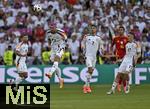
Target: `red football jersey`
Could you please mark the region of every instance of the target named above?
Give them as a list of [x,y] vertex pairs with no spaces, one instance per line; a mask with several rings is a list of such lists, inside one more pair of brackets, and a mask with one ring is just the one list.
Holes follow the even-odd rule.
[[116,36],[113,40],[112,44],[116,46],[115,54],[116,54],[119,59],[122,59],[124,57],[125,53],[125,47],[128,41],[128,37],[124,36]]

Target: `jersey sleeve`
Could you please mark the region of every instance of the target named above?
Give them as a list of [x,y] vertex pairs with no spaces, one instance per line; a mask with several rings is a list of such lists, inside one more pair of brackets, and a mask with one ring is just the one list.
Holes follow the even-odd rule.
[[46,41],[50,40],[50,34],[51,36],[50,30],[47,30],[45,36],[45,41],[48,42]]
[[61,35],[60,36],[65,40],[67,39],[67,36],[65,32],[63,31],[65,30],[57,29],[57,33]]

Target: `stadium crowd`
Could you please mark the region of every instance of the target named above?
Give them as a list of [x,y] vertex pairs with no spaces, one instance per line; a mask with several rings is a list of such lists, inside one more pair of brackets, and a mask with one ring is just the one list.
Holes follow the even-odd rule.
[[[80,49],[81,41],[84,35],[88,33],[88,25],[93,24],[97,25],[97,34],[101,37],[104,42],[105,55],[114,55],[114,50],[111,49],[111,45],[113,36],[117,34],[117,29],[120,24],[125,28],[125,34],[131,31],[135,34],[135,40],[141,43],[142,51],[141,63],[150,63],[150,0],[1,0],[0,3],[0,65],[14,65],[15,54],[14,51],[16,45],[21,39],[22,35],[29,35],[29,49],[27,65],[51,64],[49,59],[50,55],[50,46],[49,42],[45,41],[45,35],[48,28],[49,23],[54,22],[56,23],[58,28],[62,28],[67,34],[68,38],[68,42],[65,53],[62,58],[62,64],[84,64],[84,57]],[[105,57],[100,57],[98,54],[98,64],[111,64],[116,62],[113,58]],[[33,10],[33,5],[38,3],[42,6],[43,12],[38,12],[38,13]],[[76,2],[74,5],[72,1]]]

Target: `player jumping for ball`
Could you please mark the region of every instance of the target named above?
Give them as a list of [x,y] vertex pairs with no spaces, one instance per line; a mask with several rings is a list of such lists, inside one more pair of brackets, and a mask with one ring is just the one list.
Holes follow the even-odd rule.
[[51,60],[53,63],[52,67],[49,72],[49,73],[44,74],[49,78],[51,78],[54,72],[55,72],[58,77],[60,85],[60,88],[63,88],[63,85],[64,81],[62,77],[61,78],[61,73],[59,69],[58,64],[59,63],[64,52],[65,47],[67,38],[67,36],[65,32],[63,30],[56,28],[56,24],[55,23],[51,23],[49,26],[50,28],[47,32],[46,36],[47,38],[45,39],[50,40],[51,44]]
[[126,45],[126,53],[120,66],[119,65],[118,73],[112,85],[112,87],[109,92],[106,93],[109,95],[115,93],[115,89],[119,81],[119,74],[123,75],[125,76],[123,76],[125,80],[127,80],[126,90],[125,93],[129,93],[130,89],[129,91],[130,87],[129,84],[129,80],[128,76],[130,72],[131,73],[136,64],[138,59],[141,55],[141,50],[139,46],[135,41],[134,43],[134,34],[130,33],[128,35],[128,41],[129,41]]
[[85,85],[83,87],[83,93],[91,93],[90,80],[92,77],[92,73],[93,73],[96,62],[96,56],[99,49],[101,53],[102,50],[103,52],[103,43],[100,37],[96,35],[96,30],[97,32],[95,25],[91,25],[91,35],[87,35],[86,38],[85,36],[82,42],[82,48],[84,52],[85,50],[86,65],[88,68],[87,74],[86,77]]

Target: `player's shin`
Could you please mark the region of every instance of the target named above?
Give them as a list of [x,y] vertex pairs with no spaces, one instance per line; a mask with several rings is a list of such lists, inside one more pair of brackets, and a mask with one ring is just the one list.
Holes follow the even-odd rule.
[[129,74],[127,74],[126,81],[126,86],[129,87],[129,78],[130,80]]
[[15,83],[16,84],[17,84],[21,83],[24,78],[23,78],[19,76],[19,77],[16,78]]
[[92,74],[94,70],[92,67],[88,67],[88,71],[86,77],[86,84],[85,84],[88,88],[90,85],[90,80],[92,76]]
[[124,86],[124,91],[125,93],[129,93],[130,92],[129,79],[129,73],[127,73],[126,75],[125,73],[125,77],[124,81],[126,82],[126,86]]
[[90,85],[90,80],[92,76],[92,75],[88,73],[86,76],[85,86],[89,87]]
[[107,93],[108,95],[113,94],[115,93],[115,89],[118,83],[119,82],[114,81],[111,88]]
[[125,80],[123,80],[123,85],[125,91],[127,85],[127,81]]
[[56,74],[59,80],[62,79],[61,76],[61,72],[57,66],[56,70]]
[[111,91],[112,89],[114,91],[116,88],[119,81],[121,77],[119,76],[122,74],[118,73],[115,80],[114,81],[112,85]]
[[23,78],[19,76],[13,81],[13,84],[15,84],[15,87],[12,88],[16,91],[18,90],[18,85],[22,82],[24,78]]
[[121,85],[123,80],[121,79],[123,78],[120,78],[118,83],[117,88],[118,92],[122,91],[121,90]]
[[61,76],[61,72],[59,68],[57,66],[56,70],[56,74],[59,80],[60,86],[60,88],[63,88],[64,80]]
[[51,77],[58,67],[58,62],[56,60],[53,64],[52,68],[50,70],[49,74],[46,75],[50,75],[48,76]]
[[115,80],[112,85],[112,88],[110,88],[114,91],[116,89],[117,83]]
[[87,73],[86,78],[85,85],[83,87],[83,92],[86,93],[91,93],[90,82],[90,80],[92,76],[90,73]]

